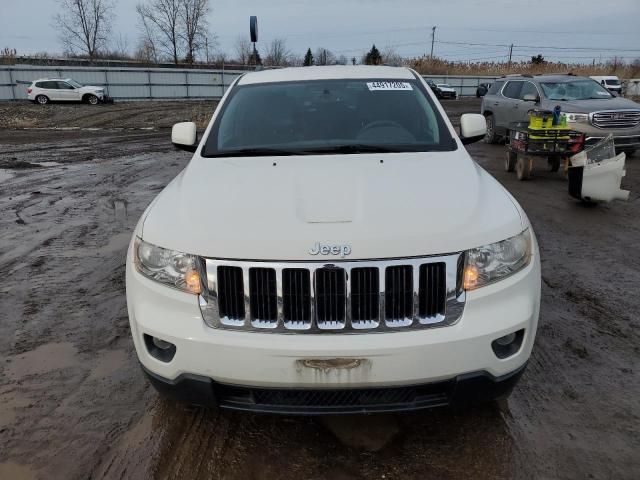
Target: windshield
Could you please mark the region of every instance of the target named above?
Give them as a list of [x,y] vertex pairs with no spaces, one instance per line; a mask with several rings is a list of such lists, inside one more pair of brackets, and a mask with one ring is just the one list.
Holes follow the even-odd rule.
[[67,79],[66,82],[73,86],[73,87],[78,88],[82,87],[82,85],[76,81],[72,79]]
[[558,100],[562,101],[573,100],[602,99],[607,99],[612,98],[612,95],[598,83],[592,80],[577,80],[568,82],[541,82],[540,84],[545,96],[550,100]]
[[438,84],[438,87],[451,88],[448,84]]
[[617,79],[606,79],[605,82],[608,85],[614,86],[618,86],[620,85],[620,81]]
[[401,152],[455,150],[456,146],[442,118],[420,82],[413,80],[394,81],[371,79],[301,81],[243,85],[234,88],[218,116],[205,143],[202,153],[204,157],[265,155],[298,155],[328,153]]

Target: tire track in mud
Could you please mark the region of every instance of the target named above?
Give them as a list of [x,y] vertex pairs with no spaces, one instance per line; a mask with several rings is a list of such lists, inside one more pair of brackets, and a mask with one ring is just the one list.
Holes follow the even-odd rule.
[[[546,478],[637,478],[640,474],[640,462],[634,452],[640,451],[640,433],[631,427],[640,420],[640,404],[631,392],[640,392],[639,369],[639,298],[629,293],[629,286],[640,283],[640,265],[637,256],[626,254],[640,235],[637,207],[633,201],[640,193],[640,165],[637,156],[629,158],[623,188],[632,190],[632,201],[588,208],[568,198],[566,182],[559,176],[538,171],[531,182],[520,182],[502,171],[497,153],[494,158],[484,152],[479,162],[504,184],[524,207],[537,233],[542,256],[543,298],[538,335],[530,364],[513,396],[513,416],[506,419],[509,429],[519,445],[524,466],[533,464],[540,458],[547,460],[539,466],[539,474]],[[483,145],[471,148],[501,152],[503,148]]]
[[[142,141],[119,135],[125,141],[113,146],[110,158],[88,163],[71,142],[65,154],[66,165],[17,172],[9,181],[3,182],[0,198],[0,245],[11,247],[0,249],[0,272],[3,282],[0,292],[0,356],[7,361],[0,362],[0,401],[9,416],[0,426],[0,472],[7,461],[19,466],[32,465],[36,474],[46,472],[47,478],[83,478],[129,427],[129,423],[144,410],[148,387],[141,377],[130,343],[124,295],[124,257],[131,229],[144,208],[157,192],[146,187],[150,184],[166,183],[184,164],[187,155],[163,152],[169,149],[168,142],[151,136]],[[37,353],[57,345],[68,345],[72,348],[71,363],[62,365]],[[18,377],[5,375],[16,365],[36,365],[53,361],[52,368]],[[127,140],[146,153],[132,158]],[[18,212],[25,222],[16,225],[14,212]],[[133,207],[123,208],[127,201],[133,201]]]

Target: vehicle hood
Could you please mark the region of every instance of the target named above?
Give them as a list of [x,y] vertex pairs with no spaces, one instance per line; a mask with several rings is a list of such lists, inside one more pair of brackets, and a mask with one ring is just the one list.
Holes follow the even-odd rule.
[[562,111],[573,113],[589,113],[597,111],[625,109],[640,109],[640,104],[628,99],[617,97],[618,98],[603,99],[564,101],[551,100],[545,99],[543,103],[544,108],[551,110],[557,105],[561,106]]
[[524,222],[512,198],[497,181],[471,160],[463,148],[453,152],[413,153],[375,155],[334,155],[294,157],[202,158],[196,155],[186,168],[159,195],[143,222],[142,235],[144,240],[163,247],[208,257],[255,260],[340,260],[331,256],[313,256],[308,252],[318,243],[325,245],[350,245],[349,259],[363,259],[419,256],[455,252],[503,240],[522,231]]

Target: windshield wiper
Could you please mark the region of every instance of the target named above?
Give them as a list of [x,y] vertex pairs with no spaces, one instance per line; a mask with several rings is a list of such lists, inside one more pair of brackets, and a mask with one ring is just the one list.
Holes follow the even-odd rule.
[[243,157],[260,156],[280,156],[303,155],[340,154],[375,153],[396,153],[411,152],[416,150],[399,147],[390,147],[362,144],[345,144],[343,145],[337,145],[316,147],[305,149],[291,149],[265,148],[249,148],[225,151],[202,155],[203,157],[208,158]]
[[303,154],[313,154],[336,153],[348,154],[363,153],[399,153],[409,151],[413,151],[396,147],[389,147],[372,145],[362,144],[346,144],[344,145],[338,145],[314,148],[312,149],[304,150]]
[[246,148],[234,150],[224,151],[211,154],[201,155],[206,158],[231,157],[240,157],[263,156],[287,156],[300,154],[300,152],[293,150],[288,150],[272,148]]

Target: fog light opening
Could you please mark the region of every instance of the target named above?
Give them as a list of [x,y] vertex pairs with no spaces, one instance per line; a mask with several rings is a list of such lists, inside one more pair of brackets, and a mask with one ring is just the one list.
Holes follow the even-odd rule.
[[496,340],[496,343],[501,346],[507,346],[513,342],[516,338],[516,333],[511,333],[511,334],[501,337]]
[[505,359],[514,355],[520,350],[523,341],[525,329],[522,329],[503,336],[493,341],[491,345],[495,355],[501,359]]
[[150,335],[144,334],[144,340],[148,353],[154,358],[165,363],[167,363],[171,361],[175,355],[176,351],[176,346],[169,342]]
[[174,345],[169,342],[167,342],[156,337],[152,337],[153,344],[157,347],[162,350],[167,350],[169,349]]

